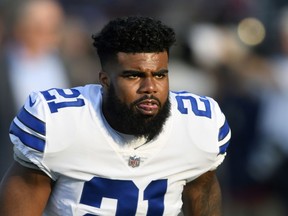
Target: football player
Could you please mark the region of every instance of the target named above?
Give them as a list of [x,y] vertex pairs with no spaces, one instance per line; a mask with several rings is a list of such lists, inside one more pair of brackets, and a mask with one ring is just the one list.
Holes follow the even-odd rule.
[[24,216],[53,215],[65,216],[80,215],[107,215],[126,216],[143,215],[154,216],[167,215],[175,216],[180,214],[189,215],[221,216],[221,193],[215,170],[224,160],[231,133],[227,122],[217,103],[210,97],[200,96],[187,92],[173,92],[169,90],[168,68],[169,50],[175,42],[175,34],[173,30],[159,21],[148,17],[132,16],[112,20],[97,34],[92,37],[100,59],[102,69],[99,74],[100,85],[93,84],[69,89],[49,89],[45,91],[31,93],[25,104],[11,124],[10,135],[14,148],[15,161],[2,181],[0,193],[0,215],[11,216],[19,215]]

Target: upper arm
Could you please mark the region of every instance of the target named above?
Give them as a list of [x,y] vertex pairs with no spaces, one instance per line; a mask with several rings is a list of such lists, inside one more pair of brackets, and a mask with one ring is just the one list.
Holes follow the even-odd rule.
[[41,215],[46,205],[48,199],[51,192],[52,186],[52,181],[46,174],[41,171],[28,168],[21,166],[19,163],[15,162],[14,163],[2,181],[0,186],[0,215],[13,216],[11,215],[36,216]]
[[182,196],[183,204],[183,211],[184,215],[203,216],[221,216],[221,193],[219,184],[216,176],[215,171],[208,171],[193,181],[188,183],[184,188]]

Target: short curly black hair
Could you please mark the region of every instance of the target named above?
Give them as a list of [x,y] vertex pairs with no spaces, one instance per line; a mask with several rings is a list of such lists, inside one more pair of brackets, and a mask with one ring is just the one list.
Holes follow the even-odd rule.
[[106,63],[109,58],[115,57],[118,52],[133,53],[142,53],[161,52],[165,51],[169,54],[170,47],[176,42],[176,38],[175,33],[173,29],[165,25],[160,21],[150,17],[134,16],[129,16],[127,17],[117,18],[111,21],[103,28],[101,32],[92,36],[94,42],[93,44],[96,49],[102,65]]

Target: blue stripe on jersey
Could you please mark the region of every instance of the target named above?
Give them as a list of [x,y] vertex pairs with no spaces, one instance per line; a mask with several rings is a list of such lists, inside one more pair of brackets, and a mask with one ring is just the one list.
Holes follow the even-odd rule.
[[230,130],[230,128],[227,121],[226,119],[224,125],[220,128],[218,136],[218,141],[220,141],[224,139],[228,134]]
[[228,142],[219,147],[219,154],[224,154],[226,152],[227,148],[228,147],[230,142],[228,140]]
[[24,131],[15,124],[14,121],[13,121],[10,127],[10,133],[16,136],[20,139],[22,143],[29,147],[41,152],[43,152],[45,147],[45,140],[39,138],[35,136]]
[[30,128],[36,132],[40,134],[45,135],[46,134],[46,130],[45,123],[37,118],[31,114],[23,107],[18,114],[17,117],[21,123],[22,123],[26,126]]

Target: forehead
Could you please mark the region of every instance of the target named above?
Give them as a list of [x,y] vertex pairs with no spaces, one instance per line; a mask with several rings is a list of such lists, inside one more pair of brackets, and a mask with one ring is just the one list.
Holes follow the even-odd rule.
[[129,53],[119,52],[117,55],[117,61],[119,65],[123,67],[123,69],[131,69],[138,70],[142,71],[149,70],[155,71],[161,69],[167,69],[168,63],[168,56],[167,52],[151,53]]

